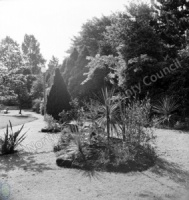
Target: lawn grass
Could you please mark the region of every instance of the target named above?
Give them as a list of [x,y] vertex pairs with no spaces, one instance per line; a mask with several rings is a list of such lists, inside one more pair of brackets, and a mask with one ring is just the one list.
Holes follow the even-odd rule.
[[28,122],[30,122],[36,119],[35,117],[27,116],[10,116],[0,115],[0,129],[2,129],[6,127],[7,125],[8,123],[9,125],[9,119],[11,122],[13,127],[14,126],[24,124]]

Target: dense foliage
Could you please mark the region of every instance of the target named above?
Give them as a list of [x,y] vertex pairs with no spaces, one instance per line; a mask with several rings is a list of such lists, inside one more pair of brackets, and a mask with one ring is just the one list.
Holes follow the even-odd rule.
[[[173,95],[181,102],[180,113],[185,116],[189,114],[188,89],[188,60],[189,56],[188,51],[188,9],[188,1],[173,1],[159,0],[151,5],[143,3],[136,4],[132,3],[125,7],[125,11],[114,13],[107,17],[95,18],[89,21],[82,26],[80,34],[73,39],[73,43],[70,49],[73,50],[69,57],[64,60],[61,68],[64,78],[72,97],[76,97],[80,100],[89,99],[101,90],[104,86],[112,87],[116,87],[116,90],[120,92],[129,98],[135,97],[142,99],[148,95],[153,103],[159,96]],[[86,61],[83,60],[82,64],[78,64],[79,56],[83,52],[83,48],[87,48],[90,56],[86,53],[85,57]]]

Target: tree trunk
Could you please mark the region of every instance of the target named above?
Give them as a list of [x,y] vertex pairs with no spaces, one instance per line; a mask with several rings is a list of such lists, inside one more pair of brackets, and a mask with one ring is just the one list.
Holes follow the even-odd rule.
[[125,143],[126,139],[126,130],[124,122],[123,124],[123,140]]
[[107,111],[107,117],[106,115],[107,119],[107,134],[108,140],[108,144],[109,146],[110,132],[110,121],[109,110],[108,106],[106,107]]
[[19,105],[19,114],[22,114],[22,106],[20,102]]

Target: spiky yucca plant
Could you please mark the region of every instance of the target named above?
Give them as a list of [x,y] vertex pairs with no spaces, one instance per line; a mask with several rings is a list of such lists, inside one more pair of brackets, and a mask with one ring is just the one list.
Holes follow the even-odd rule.
[[118,105],[114,98],[114,90],[109,90],[106,88],[102,90],[102,99],[98,101],[98,109],[97,107],[99,114],[99,118],[98,116],[97,123],[100,125],[98,126],[106,127],[107,136],[107,140],[109,144],[110,135],[111,137],[113,133],[113,132],[117,132],[116,123],[115,114],[116,116],[116,110],[118,107]]
[[18,131],[14,132],[13,131],[12,124],[9,120],[9,127],[7,124],[6,131],[4,137],[5,138],[0,138],[0,148],[1,148],[0,150],[2,154],[10,154],[14,153],[16,148],[21,144],[26,137],[26,133],[22,134],[19,138],[19,136],[24,126],[23,124],[22,126]]

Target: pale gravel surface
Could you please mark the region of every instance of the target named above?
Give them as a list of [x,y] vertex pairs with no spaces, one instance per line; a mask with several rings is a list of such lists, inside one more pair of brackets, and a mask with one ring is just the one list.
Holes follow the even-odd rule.
[[[187,189],[189,177],[189,133],[183,133],[178,131],[162,130],[156,130],[158,149],[160,156],[163,160],[158,162],[159,167],[154,167],[144,172],[135,172],[126,174],[106,173],[97,173],[91,178],[86,174],[77,170],[60,168],[56,166],[56,160],[55,155],[52,151],[53,145],[58,140],[58,135],[47,134],[39,132],[45,125],[43,117],[37,114],[32,114],[39,119],[25,124],[25,130],[28,130],[27,138],[24,142],[23,150],[18,154],[0,157],[0,181],[9,183],[11,190],[11,194],[9,199],[14,200],[147,200],[171,200],[169,199],[177,200],[184,199],[189,200],[189,196],[185,196]],[[30,148],[26,148],[27,144]],[[14,129],[18,129],[19,126]]]

